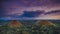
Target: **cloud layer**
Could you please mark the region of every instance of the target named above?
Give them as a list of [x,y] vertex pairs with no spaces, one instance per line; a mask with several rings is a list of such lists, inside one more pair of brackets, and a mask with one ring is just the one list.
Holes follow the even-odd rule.
[[[32,18],[37,17],[35,18],[39,17],[39,18],[43,17],[44,18],[46,16],[51,15],[52,16],[53,15],[58,16],[56,15],[60,15],[59,13],[60,13],[60,12],[58,12],[52,11],[55,10],[60,10],[60,0],[1,0],[1,4],[0,8],[1,6],[0,13],[0,17],[2,17],[6,18],[4,17],[11,18],[13,17],[14,18],[18,17],[16,18],[27,17],[25,18],[29,17],[27,18],[34,17]],[[44,10],[44,13],[38,12],[35,11],[38,10],[39,10],[43,12]],[[24,11],[27,11],[27,13],[24,13]],[[59,17],[60,16],[56,17],[59,18]],[[45,13],[46,13],[46,14],[45,15]],[[47,17],[47,19],[48,19],[48,18]]]

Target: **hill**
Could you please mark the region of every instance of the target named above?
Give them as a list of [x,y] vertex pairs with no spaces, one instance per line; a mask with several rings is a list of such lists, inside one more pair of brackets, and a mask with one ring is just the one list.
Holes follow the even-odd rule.
[[22,23],[16,20],[13,20],[12,22],[8,24],[8,27],[21,27],[22,25]]
[[47,20],[45,20],[37,22],[37,25],[46,25],[50,26],[54,25],[54,26],[56,25],[51,22]]

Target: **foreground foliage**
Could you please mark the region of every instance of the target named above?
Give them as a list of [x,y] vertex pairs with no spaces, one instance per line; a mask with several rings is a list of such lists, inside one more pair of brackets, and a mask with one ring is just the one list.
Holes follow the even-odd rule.
[[44,25],[40,26],[33,24],[35,25],[30,26],[26,26],[18,27],[10,28],[6,26],[0,26],[0,34],[60,34],[60,27],[58,26],[50,26]]

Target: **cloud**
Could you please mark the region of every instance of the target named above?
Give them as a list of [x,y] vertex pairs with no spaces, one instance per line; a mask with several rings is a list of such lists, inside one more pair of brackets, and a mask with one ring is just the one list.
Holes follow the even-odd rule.
[[60,10],[53,10],[49,12],[44,13],[46,14],[44,15],[51,14],[60,15]]
[[20,15],[23,17],[31,17],[29,18],[33,17],[37,17],[45,12],[43,11],[38,10],[34,11],[24,11],[24,14]]
[[[57,5],[57,3],[56,2],[58,2],[59,0],[6,0],[6,1],[4,0],[2,1],[2,4],[1,4],[2,5],[2,11],[1,11],[2,13],[0,13],[0,14],[7,15],[7,14],[10,15],[11,14],[12,15],[13,14],[21,15],[25,12],[23,12],[24,10],[28,10],[28,11],[35,11],[35,10],[45,10],[46,12],[50,10],[54,10],[54,9],[56,10],[56,9],[60,9],[60,5]],[[55,7],[57,7],[55,8]],[[2,11],[3,11],[3,12]],[[5,14],[4,14],[5,13]]]
[[[43,17],[44,19],[45,16],[52,15],[59,15],[59,12],[56,11],[56,13],[55,10],[60,10],[60,0],[2,0],[1,7],[2,7],[0,11],[0,17],[10,17],[8,18],[12,17],[16,18],[27,17],[37,17],[35,18],[39,17]],[[40,12],[36,12],[36,10],[44,10],[44,12],[46,12],[41,15],[41,13]],[[26,11],[28,12],[23,12]],[[53,9],[54,11],[52,11]],[[45,14],[47,15],[44,15]]]

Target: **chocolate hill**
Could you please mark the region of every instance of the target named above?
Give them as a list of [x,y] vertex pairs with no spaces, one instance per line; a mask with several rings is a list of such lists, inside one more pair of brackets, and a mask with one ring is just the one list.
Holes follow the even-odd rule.
[[21,27],[22,25],[22,23],[16,20],[13,20],[12,22],[8,24],[8,27]]
[[38,21],[37,25],[46,25],[50,26],[54,25],[54,26],[56,25],[51,22],[47,20],[44,20],[39,22]]

